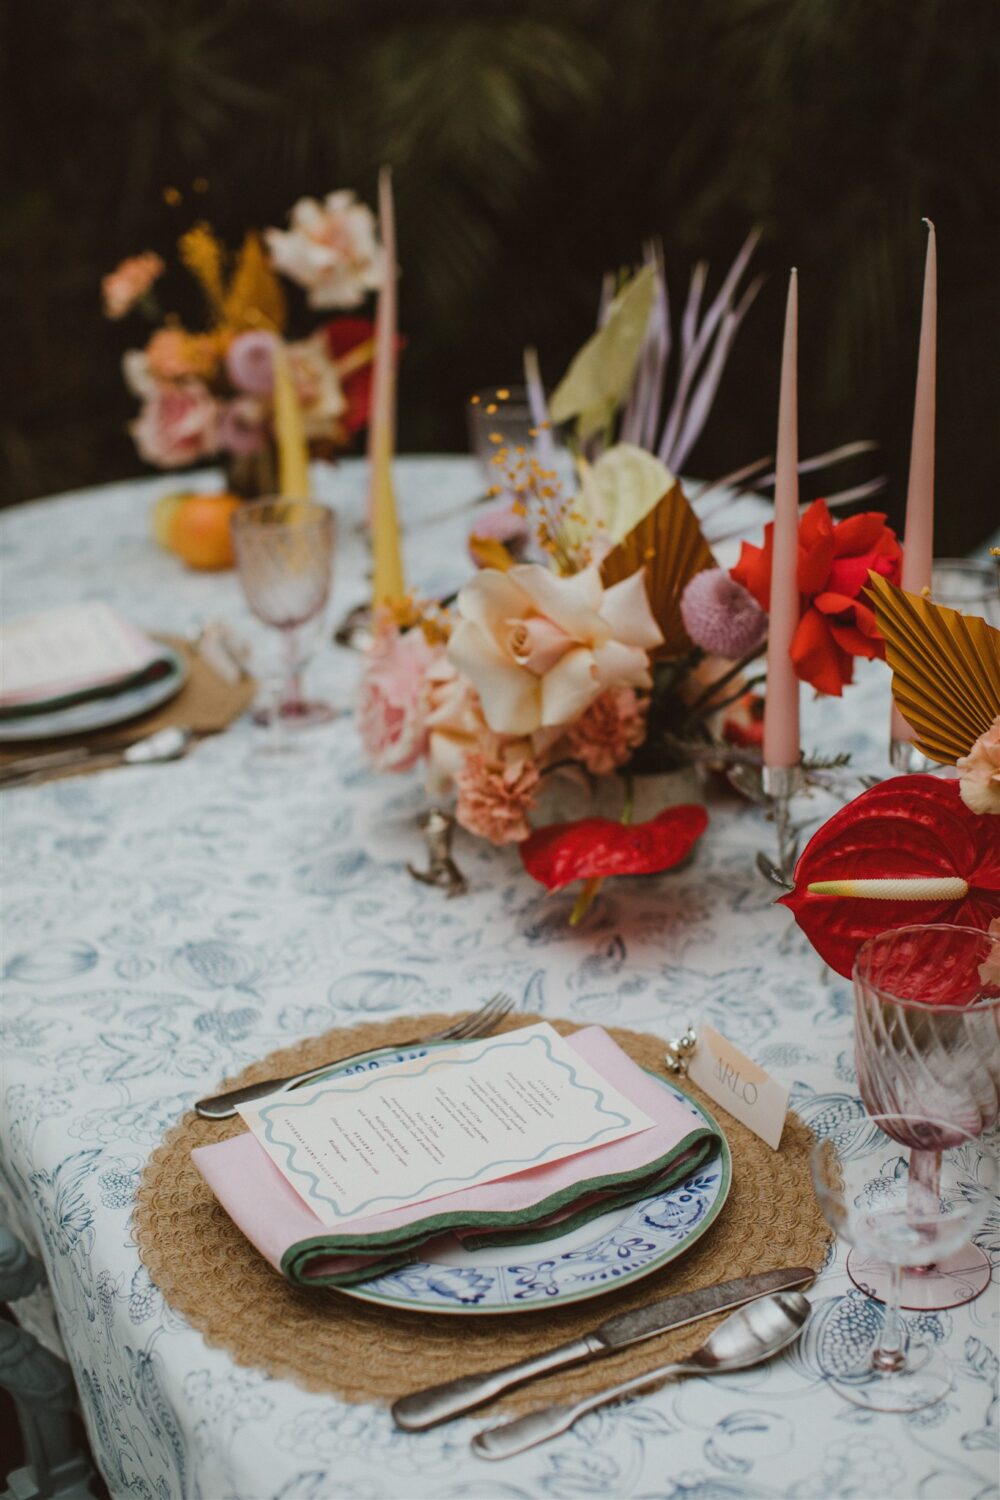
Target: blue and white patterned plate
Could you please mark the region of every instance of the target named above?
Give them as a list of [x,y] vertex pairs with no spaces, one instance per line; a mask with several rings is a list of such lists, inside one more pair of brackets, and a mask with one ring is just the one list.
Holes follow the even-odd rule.
[[[442,1235],[424,1246],[426,1258],[359,1285],[337,1288],[340,1293],[373,1303],[439,1314],[507,1314],[566,1305],[601,1295],[654,1273],[692,1246],[712,1224],[725,1203],[731,1183],[732,1166],[730,1148],[716,1120],[681,1089],[656,1073],[649,1075],[690,1109],[693,1116],[719,1133],[721,1151],[681,1183],[666,1192],[624,1208],[618,1208],[557,1239],[502,1247],[496,1251],[463,1249],[454,1236]],[[428,1047],[378,1054],[349,1064],[344,1073],[372,1070],[389,1063],[426,1055]],[[341,1071],[334,1066],[325,1077]]]

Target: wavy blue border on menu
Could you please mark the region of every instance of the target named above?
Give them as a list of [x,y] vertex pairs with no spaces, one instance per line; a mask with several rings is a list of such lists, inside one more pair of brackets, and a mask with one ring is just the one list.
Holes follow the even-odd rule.
[[[421,1077],[434,1068],[467,1066],[476,1061],[487,1051],[529,1046],[536,1041],[542,1045],[550,1061],[568,1073],[571,1088],[595,1095],[597,1112],[611,1116],[611,1123],[602,1127],[585,1140],[552,1142],[533,1157],[496,1160],[486,1168],[462,1178],[441,1178],[421,1187],[421,1197],[434,1198],[474,1180],[482,1180],[484,1171],[491,1172],[498,1167],[511,1168],[510,1173],[536,1164],[553,1150],[569,1145],[583,1151],[619,1126],[628,1124],[629,1117],[604,1105],[604,1093],[594,1086],[579,1083],[575,1066],[553,1055],[550,1038],[537,1034],[522,1041],[487,1041],[474,1056],[448,1059],[429,1059],[422,1071],[405,1077]],[[290,1175],[308,1180],[307,1201],[318,1199],[328,1204],[339,1221],[355,1220],[369,1205],[377,1202],[387,1205],[397,1202],[412,1200],[412,1193],[389,1196],[379,1193],[343,1214],[336,1201],[321,1189],[320,1180],[312,1169],[296,1162],[299,1145],[276,1136],[272,1112],[311,1108],[317,1101],[315,1097],[301,1102],[286,1099],[264,1106],[257,1111],[267,1142],[286,1155],[285,1171]],[[331,1089],[330,1092],[360,1094],[379,1081],[378,1070],[357,1089]]]

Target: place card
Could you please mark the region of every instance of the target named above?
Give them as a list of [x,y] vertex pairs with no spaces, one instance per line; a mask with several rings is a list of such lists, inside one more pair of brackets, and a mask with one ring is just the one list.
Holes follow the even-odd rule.
[[712,1099],[774,1149],[779,1147],[787,1110],[789,1091],[709,1025],[704,1023],[697,1027],[697,1043],[688,1055],[686,1075]]
[[487,1039],[436,1048],[420,1057],[322,1081],[259,1104],[242,1106],[239,1113],[287,1180],[324,1224],[341,1227],[351,1221],[416,1204],[528,1170],[646,1130],[655,1122],[617,1091],[545,1022]]
[[149,668],[161,651],[142,631],[104,602],[90,601],[56,608],[33,616],[13,620],[0,629],[0,705],[6,707],[113,683]]

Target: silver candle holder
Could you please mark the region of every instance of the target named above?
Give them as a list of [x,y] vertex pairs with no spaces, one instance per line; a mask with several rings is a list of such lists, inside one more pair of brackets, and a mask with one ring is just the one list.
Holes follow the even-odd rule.
[[758,852],[756,862],[758,868],[767,879],[786,890],[792,888],[801,829],[792,821],[791,808],[793,800],[804,788],[806,779],[802,764],[787,767],[763,766],[761,783],[764,801],[769,819],[774,823],[777,841],[777,859],[773,860],[762,851]]
[[904,775],[940,771],[940,766],[925,756],[909,739],[902,739],[892,736],[889,745],[889,761],[893,775]]

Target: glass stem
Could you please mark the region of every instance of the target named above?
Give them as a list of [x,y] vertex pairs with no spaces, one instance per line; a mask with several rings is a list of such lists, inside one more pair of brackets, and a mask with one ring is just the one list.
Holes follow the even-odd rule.
[[889,1285],[885,1296],[883,1321],[880,1335],[872,1356],[872,1367],[879,1374],[892,1374],[905,1367],[905,1332],[899,1309],[902,1292],[902,1267],[894,1264],[890,1268]]
[[294,626],[284,627],[284,641],[286,674],[279,714],[285,717],[293,717],[303,703],[302,686],[302,677],[299,658],[297,633]]
[[938,1150],[911,1150],[908,1178],[908,1194],[911,1207],[918,1206],[913,1203],[914,1198],[923,1203],[923,1208],[917,1208],[922,1218],[926,1216],[927,1194],[938,1199],[940,1191],[941,1154]]
[[[913,1149],[911,1153],[908,1174],[908,1216],[914,1219],[926,1218],[927,1194],[932,1195],[934,1199],[939,1197],[940,1187],[941,1155],[939,1151]],[[935,1274],[938,1266],[935,1262],[909,1268],[909,1275],[924,1276]]]

